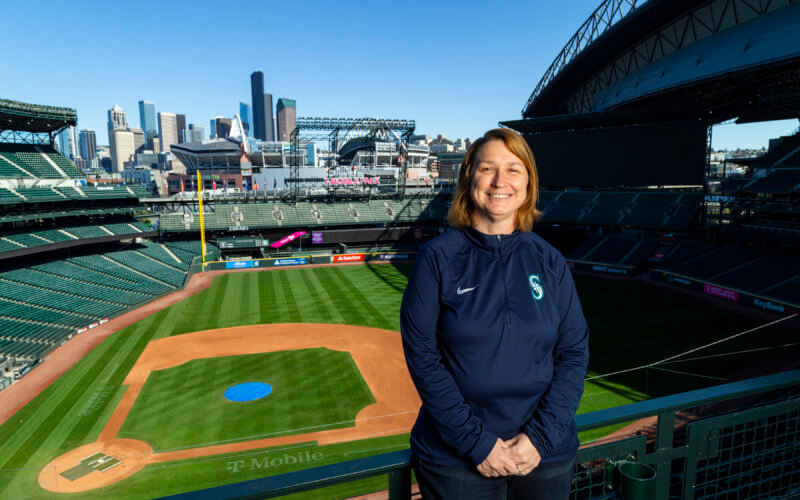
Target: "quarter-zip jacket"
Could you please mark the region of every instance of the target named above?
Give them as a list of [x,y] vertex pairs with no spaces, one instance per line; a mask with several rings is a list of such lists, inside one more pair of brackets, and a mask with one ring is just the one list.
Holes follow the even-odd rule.
[[408,368],[423,403],[411,435],[411,449],[420,459],[441,465],[472,466],[480,464],[490,453],[498,437],[505,440],[525,431],[545,462],[565,460],[573,457],[579,445],[574,418],[581,398],[588,359],[588,330],[568,265],[561,254],[533,232],[515,232],[510,235],[485,235],[473,229],[452,229],[426,244],[420,251],[406,289],[401,308],[401,335]]

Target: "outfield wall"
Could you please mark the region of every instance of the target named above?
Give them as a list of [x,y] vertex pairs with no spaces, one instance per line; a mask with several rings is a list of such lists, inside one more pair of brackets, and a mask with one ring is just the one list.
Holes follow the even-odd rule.
[[216,261],[206,262],[205,271],[222,270],[239,270],[317,264],[388,261],[412,261],[416,256],[416,252],[397,252],[385,251],[383,252],[372,252],[337,254],[304,254],[300,253],[289,256],[264,258],[260,259],[224,261]]
[[764,311],[785,314],[795,314],[800,312],[800,306],[791,303],[780,301],[774,298],[761,296],[747,291],[731,288],[679,274],[659,269],[650,271],[650,278],[655,281],[666,283],[677,287],[686,289]]

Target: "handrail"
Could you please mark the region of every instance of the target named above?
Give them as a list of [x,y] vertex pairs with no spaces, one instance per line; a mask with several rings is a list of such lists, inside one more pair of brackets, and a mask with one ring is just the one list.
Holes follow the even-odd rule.
[[791,386],[800,383],[800,370],[792,370],[784,372],[686,392],[652,399],[617,407],[594,411],[576,416],[576,423],[579,431],[586,431],[663,413],[695,407]]
[[[265,498],[300,492],[390,473],[390,499],[410,499],[410,450],[403,450],[269,477],[173,495],[164,498],[179,499]],[[783,372],[687,392],[578,415],[576,419],[578,430],[583,431],[600,428],[649,416],[666,416],[665,423],[674,423],[673,412],[681,410],[792,386],[800,385],[800,369]],[[659,420],[660,441],[672,442],[671,424],[667,435],[662,430],[663,423]],[[669,481],[661,483],[669,487]],[[667,452],[666,461],[671,457]]]

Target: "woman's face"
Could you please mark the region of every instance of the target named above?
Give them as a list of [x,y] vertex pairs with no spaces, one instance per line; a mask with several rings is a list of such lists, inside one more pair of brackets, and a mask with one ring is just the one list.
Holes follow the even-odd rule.
[[515,229],[514,220],[516,212],[523,204],[527,196],[528,176],[527,169],[521,160],[511,152],[501,140],[490,140],[480,147],[475,156],[473,177],[471,187],[471,198],[475,209],[474,216],[474,224],[476,229],[486,234],[509,234]]

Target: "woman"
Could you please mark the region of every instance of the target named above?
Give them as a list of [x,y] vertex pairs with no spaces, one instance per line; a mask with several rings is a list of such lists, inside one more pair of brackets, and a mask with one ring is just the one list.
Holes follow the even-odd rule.
[[561,254],[530,230],[540,213],[534,208],[539,193],[534,157],[524,138],[510,129],[493,129],[473,144],[461,164],[457,189],[447,221],[455,228],[429,242],[421,249],[404,295],[401,310],[401,329],[408,368],[423,403],[411,436],[412,462],[424,499],[523,498],[559,499],[568,497],[579,444],[574,418],[581,397],[588,358],[588,331],[567,263]]

